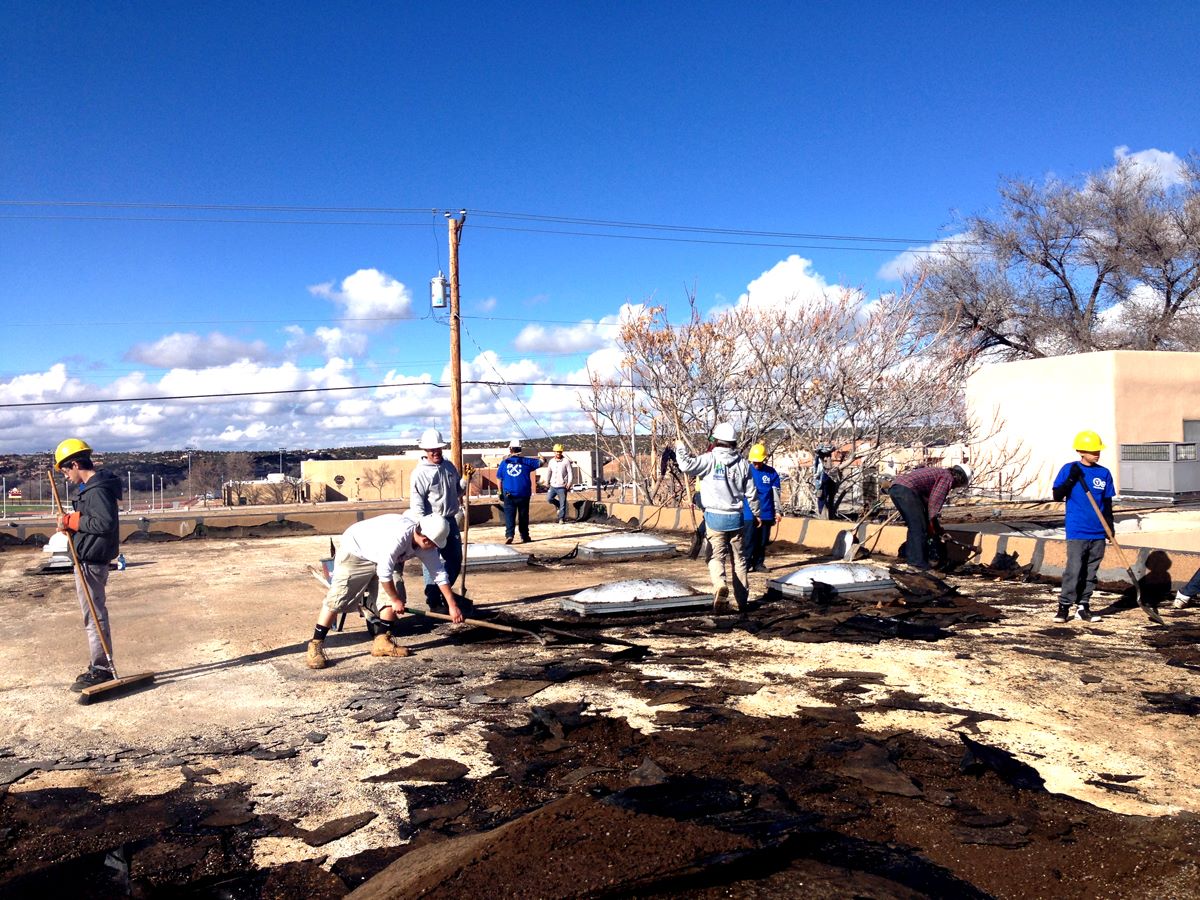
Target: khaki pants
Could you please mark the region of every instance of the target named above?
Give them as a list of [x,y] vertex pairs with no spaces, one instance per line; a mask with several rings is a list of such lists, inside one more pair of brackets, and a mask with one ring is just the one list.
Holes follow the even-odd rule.
[[743,539],[741,530],[725,532],[708,529],[708,537],[713,554],[708,564],[711,579],[715,591],[725,585],[725,560],[731,558],[733,574],[733,596],[739,608],[744,608],[748,598],[748,574],[743,548]]

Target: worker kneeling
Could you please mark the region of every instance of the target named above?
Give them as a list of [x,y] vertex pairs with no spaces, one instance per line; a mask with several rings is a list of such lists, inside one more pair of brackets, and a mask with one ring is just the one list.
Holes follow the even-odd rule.
[[[446,545],[450,530],[445,518],[435,514],[425,515],[418,520],[406,515],[385,514],[355,523],[343,533],[331,580],[307,653],[307,665],[313,669],[323,669],[329,664],[324,648],[324,641],[337,614],[349,608],[365,594],[364,600],[374,607],[380,584],[391,603],[381,604],[378,615],[388,630],[375,635],[371,655],[377,657],[403,657],[409,655],[409,649],[394,643],[393,638],[397,633],[398,617],[406,612],[406,592],[402,578],[403,563],[417,557],[429,572],[446,602],[452,622],[461,623],[463,618],[450,587],[447,574],[438,551]],[[393,579],[400,572],[401,579]]]

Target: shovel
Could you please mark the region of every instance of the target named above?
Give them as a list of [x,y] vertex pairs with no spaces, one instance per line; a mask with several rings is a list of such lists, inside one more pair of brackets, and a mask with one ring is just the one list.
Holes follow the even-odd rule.
[[[95,699],[139,685],[152,683],[155,677],[153,673],[143,673],[122,678],[118,674],[113,661],[111,649],[102,629],[90,588],[84,575],[72,540],[68,539],[68,545],[76,573],[83,590],[95,630],[103,648],[108,666],[113,676],[111,680],[84,688],[79,695],[79,703],[86,705]],[[65,514],[52,469],[51,469],[48,474],[55,502],[60,515]]]
[[[866,520],[877,511],[873,508],[862,517],[849,534],[849,539],[842,558],[844,562],[853,562],[857,554],[865,545],[870,527]],[[867,551],[869,555],[877,545],[884,529],[895,521],[899,515],[899,511],[891,513],[878,528],[871,549]],[[861,527],[864,536],[859,540],[858,533]]]
[[1157,624],[1164,624],[1164,620],[1158,612],[1144,602],[1140,583],[1132,567],[1128,562],[1123,551],[1107,521],[1104,517],[1090,490],[1085,485],[1081,485],[1089,502],[1101,524],[1108,539],[1116,549],[1121,565],[1125,568],[1134,587],[1136,602],[1144,614],[1153,622]]

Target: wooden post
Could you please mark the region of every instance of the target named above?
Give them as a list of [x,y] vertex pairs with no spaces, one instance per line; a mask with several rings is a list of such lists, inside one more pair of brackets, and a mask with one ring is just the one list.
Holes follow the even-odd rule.
[[461,474],[463,469],[460,328],[460,299],[458,269],[458,252],[462,228],[466,218],[466,210],[460,210],[458,219],[446,212],[449,230],[450,333],[451,397],[451,421],[453,456],[452,461]]

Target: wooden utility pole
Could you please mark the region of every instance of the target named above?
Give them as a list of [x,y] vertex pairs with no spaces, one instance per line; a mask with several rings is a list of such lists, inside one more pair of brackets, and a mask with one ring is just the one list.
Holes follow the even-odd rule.
[[459,472],[463,472],[463,456],[460,327],[460,301],[458,267],[458,252],[462,228],[466,218],[466,210],[460,210],[457,219],[449,212],[445,213],[448,222],[449,234],[450,331],[451,402],[452,460]]

